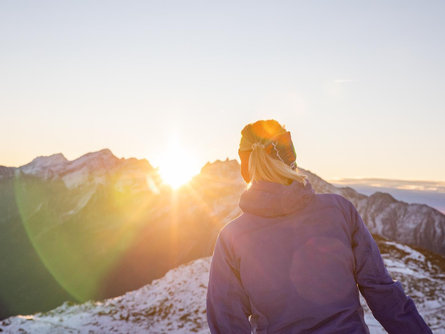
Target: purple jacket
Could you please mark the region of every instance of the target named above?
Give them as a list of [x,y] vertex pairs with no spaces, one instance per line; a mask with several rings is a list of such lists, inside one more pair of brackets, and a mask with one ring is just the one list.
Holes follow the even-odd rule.
[[315,194],[309,182],[305,185],[295,182],[288,186],[270,182],[261,181],[254,183],[241,197],[240,206],[244,214],[223,227],[218,236],[212,259],[207,295],[207,319],[211,333],[231,334],[240,333],[339,333],[369,333],[359,300],[359,290],[365,298],[375,317],[389,333],[432,333],[418,312],[411,298],[405,295],[400,282],[392,280],[385,267],[377,245],[351,202],[338,194]]

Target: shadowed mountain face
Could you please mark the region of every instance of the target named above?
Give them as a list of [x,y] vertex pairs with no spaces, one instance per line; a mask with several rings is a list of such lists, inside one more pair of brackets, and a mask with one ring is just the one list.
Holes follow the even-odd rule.
[[[0,317],[21,313],[31,313],[48,310],[66,300],[81,301],[116,296],[140,287],[165,274],[168,270],[188,261],[212,254],[214,243],[218,232],[223,225],[239,215],[238,198],[245,188],[237,161],[219,161],[206,165],[190,184],[175,192],[162,184],[157,171],[146,160],[118,159],[108,149],[86,154],[70,162],[61,154],[37,158],[27,165],[16,168],[0,166],[0,250],[2,257],[0,264]],[[371,231],[390,239],[419,246],[445,255],[445,215],[424,205],[402,203],[387,194],[377,193],[369,197],[360,194],[349,188],[336,188],[308,171],[300,170],[308,176],[316,192],[332,192],[342,194],[355,204]]]
[[324,193],[328,192],[340,194],[347,198],[355,205],[363,219],[372,233],[381,235],[389,239],[417,246],[440,254],[445,255],[445,215],[435,209],[423,204],[409,204],[395,199],[389,194],[381,192],[377,192],[369,196],[363,195],[348,187],[342,188],[335,187],[312,173],[302,170],[302,172],[308,176],[317,193]]

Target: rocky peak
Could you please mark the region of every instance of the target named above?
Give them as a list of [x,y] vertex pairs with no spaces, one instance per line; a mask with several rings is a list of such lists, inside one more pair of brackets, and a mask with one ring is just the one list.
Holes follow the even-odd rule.
[[21,167],[23,169],[32,167],[33,168],[42,168],[49,167],[53,165],[66,163],[68,161],[62,153],[58,153],[47,156],[39,156],[35,158],[29,163]]
[[74,160],[71,161],[69,165],[68,170],[76,169],[81,167],[86,166],[93,168],[102,168],[109,169],[115,166],[119,159],[115,156],[113,154],[107,147],[98,151],[92,152],[87,153]]
[[68,161],[62,153],[57,153],[47,156],[39,156],[35,158],[29,163],[20,167],[19,166],[19,170],[25,174],[30,174],[42,177],[46,179],[50,177],[56,173],[60,170],[64,168]]

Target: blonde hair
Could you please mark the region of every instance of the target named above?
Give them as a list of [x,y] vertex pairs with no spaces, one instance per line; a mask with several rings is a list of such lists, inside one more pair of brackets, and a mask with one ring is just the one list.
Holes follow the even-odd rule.
[[287,185],[295,181],[306,184],[306,176],[298,174],[298,168],[293,169],[281,160],[275,159],[266,152],[265,146],[271,142],[273,137],[286,132],[286,129],[275,120],[268,120],[264,121],[259,121],[247,125],[243,130],[240,145],[240,151],[251,151],[248,164],[248,171],[250,175],[251,181],[263,180]]

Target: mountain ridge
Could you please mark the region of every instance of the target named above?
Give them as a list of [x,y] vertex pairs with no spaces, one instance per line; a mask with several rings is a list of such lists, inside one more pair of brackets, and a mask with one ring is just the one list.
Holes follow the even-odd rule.
[[[239,163],[235,160],[218,160],[204,165],[201,170],[186,186],[174,191],[163,183],[157,170],[145,159],[117,158],[108,150],[100,150],[77,158],[74,165],[63,162],[60,155],[56,160],[62,164],[38,164],[29,169],[30,173],[12,172],[8,169],[3,175],[10,175],[0,179],[0,225],[3,232],[0,236],[0,252],[10,255],[0,263],[0,270],[4,273],[0,278],[3,296],[0,302],[0,318],[15,314],[49,310],[64,300],[82,301],[117,296],[140,287],[163,276],[168,270],[188,261],[211,255],[218,231],[227,223],[242,214],[237,202],[246,185],[241,177]],[[355,205],[372,233],[379,233],[389,239],[436,251],[443,246],[444,216],[425,206],[410,205],[393,199],[387,195],[366,196],[348,187],[337,188],[310,171],[301,168],[300,172],[306,175],[317,193],[335,193],[343,195]],[[43,305],[41,294],[54,296]],[[26,276],[20,263],[26,263]],[[139,263],[150,263],[149,268]]]
[[[445,255],[445,215],[438,210],[425,204],[407,203],[396,199],[388,193],[378,191],[369,196],[360,193],[349,187],[337,187],[322,179],[310,171],[299,167],[300,172],[308,177],[317,192],[322,193],[330,192],[343,195],[354,204],[373,233],[377,233],[389,238],[424,248]],[[146,159],[126,158],[117,158],[107,147],[97,151],[88,152],[73,160],[67,160],[62,153],[57,153],[47,156],[39,156],[23,166],[15,167],[0,166],[0,177],[12,177],[11,167],[15,176],[19,173],[38,176],[46,180],[62,177],[67,187],[74,187],[86,180],[90,174],[96,171],[110,172],[120,164],[140,163],[146,165],[146,169],[151,172],[155,170]],[[406,223],[401,219],[406,217],[406,211],[411,211],[410,215],[417,210],[418,223],[408,220],[411,229],[409,234],[405,228],[399,228]],[[149,187],[156,192],[162,182],[159,176],[156,181],[152,180]],[[201,171],[207,167],[218,162],[218,160],[212,163],[208,162],[202,167]],[[225,164],[235,160],[226,159]],[[240,167],[231,164],[231,169]],[[97,179],[99,183],[104,181]]]

